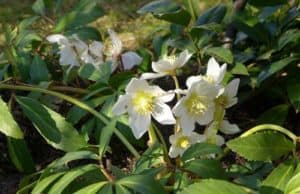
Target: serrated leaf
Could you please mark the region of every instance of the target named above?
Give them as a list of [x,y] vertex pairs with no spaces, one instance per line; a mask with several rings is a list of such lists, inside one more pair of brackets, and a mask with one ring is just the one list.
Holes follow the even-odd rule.
[[[227,146],[233,151],[237,153],[243,157],[249,160],[262,161],[268,161],[275,160],[284,155],[292,151],[295,147],[292,141],[288,140],[285,136],[279,133],[271,132],[269,133],[259,133],[248,135],[250,136],[236,138],[227,142]],[[276,142],[276,144],[273,143]]]
[[283,194],[286,185],[293,175],[295,170],[296,165],[295,165],[294,161],[289,160],[282,163],[276,168],[272,171],[270,175],[263,181],[260,189],[260,193],[267,194]]
[[227,178],[225,171],[222,167],[221,163],[219,161],[210,159],[197,159],[186,163],[184,166],[184,170],[185,169],[192,172],[202,178],[206,179],[206,178],[225,179]]
[[48,194],[55,194],[62,193],[65,188],[73,181],[84,174],[97,169],[100,168],[96,165],[92,164],[89,165],[81,166],[71,170],[67,172],[61,177],[60,177],[58,181],[54,183],[54,184],[49,191]]
[[204,180],[200,181],[202,182],[195,183],[185,188],[183,191],[177,193],[180,194],[226,194],[248,194],[248,192],[247,192],[241,187],[232,183],[220,180],[208,179]]
[[278,105],[273,107],[270,109],[269,109],[260,115],[257,122],[259,123],[257,124],[263,124],[268,123],[272,124],[283,125],[286,119],[288,114],[289,106],[285,104],[281,104],[283,105]]
[[150,176],[142,175],[133,175],[126,177],[116,181],[116,184],[118,184],[126,187],[131,189],[136,192],[143,194],[152,194],[157,193],[162,194],[166,194],[166,193],[162,186],[151,177]]
[[81,189],[75,192],[74,194],[97,194],[99,190],[107,184],[109,183],[105,181],[104,182],[96,183],[92,184]]
[[87,146],[87,142],[85,140],[83,136],[79,135],[77,131],[70,123],[66,122],[65,118],[60,115],[52,110],[41,104],[37,101],[33,99],[25,97],[17,97],[17,101],[21,106],[24,113],[33,123],[35,127],[41,135],[49,144],[55,148],[66,151],[74,151]]
[[209,55],[215,57],[219,60],[225,62],[229,64],[232,64],[233,62],[233,56],[232,52],[228,49],[221,47],[213,47],[206,49],[205,52],[208,56]]
[[182,161],[187,161],[196,158],[200,158],[204,156],[205,157],[212,154],[220,154],[223,152],[221,148],[218,146],[213,144],[205,143],[196,143],[187,149],[181,157]]
[[0,132],[1,132],[7,136],[10,137],[17,139],[23,139],[23,133],[21,129],[20,129],[18,125],[15,121],[8,108],[7,104],[3,101],[1,97],[0,98]]

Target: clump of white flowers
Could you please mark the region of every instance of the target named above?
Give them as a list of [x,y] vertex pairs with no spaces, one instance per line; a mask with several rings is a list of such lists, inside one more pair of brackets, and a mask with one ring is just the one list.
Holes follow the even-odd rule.
[[[169,151],[169,157],[174,158],[182,155],[191,145],[201,142],[206,142],[215,144],[220,146],[224,144],[225,140],[222,136],[218,134],[219,131],[225,134],[234,134],[240,131],[237,125],[229,123],[225,118],[226,109],[231,107],[237,103],[237,94],[239,83],[239,79],[234,79],[227,84],[223,84],[223,80],[226,72],[227,64],[220,66],[214,58],[210,58],[208,62],[206,74],[193,76],[188,77],[186,81],[186,89],[179,88],[178,84],[175,83],[176,87],[171,91],[165,92],[157,86],[150,86],[145,79],[153,79],[165,76],[171,76],[176,83],[176,70],[185,65],[192,56],[186,49],[177,56],[164,56],[156,62],[152,62],[152,67],[155,73],[143,73],[140,79],[133,78],[127,86],[125,95],[121,95],[113,108],[113,114],[118,115],[128,112],[129,118],[129,124],[136,138],[140,138],[147,130],[151,130],[151,115],[161,124],[175,124],[174,130],[174,134],[169,137],[171,145]],[[174,107],[170,107],[166,103],[171,101],[175,93],[177,93],[177,102]],[[195,131],[197,124],[205,127],[203,134],[199,134]]]
[[59,51],[60,57],[59,61],[60,65],[65,66],[69,66],[68,71],[75,66],[80,66],[81,64],[85,64],[89,63],[93,65],[97,69],[99,69],[99,66],[105,62],[111,61],[111,68],[112,72],[121,64],[125,70],[131,69],[135,66],[138,65],[142,62],[142,58],[135,52],[129,51],[122,53],[122,41],[113,30],[109,29],[108,33],[111,40],[111,45],[109,45],[107,49],[102,42],[98,41],[93,41],[88,44],[79,39],[76,35],[70,36],[72,37],[67,37],[61,34],[54,34],[47,37],[47,40],[51,43],[57,43],[59,47]]

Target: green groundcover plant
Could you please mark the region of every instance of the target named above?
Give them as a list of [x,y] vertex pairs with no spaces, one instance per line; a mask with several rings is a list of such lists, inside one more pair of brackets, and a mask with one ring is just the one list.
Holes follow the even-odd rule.
[[[158,19],[169,22],[168,29],[157,29],[153,36],[153,41],[136,50],[128,48],[121,39],[115,29],[101,29],[101,33],[91,23],[104,15],[104,11],[96,0],[78,0],[68,13],[62,12],[63,1],[36,0],[32,7],[35,14],[27,17],[15,26],[3,24],[5,32],[5,45],[0,57],[0,132],[6,136],[9,157],[16,169],[25,174],[19,185],[18,193],[54,193],[79,193],[127,194],[131,193],[156,194],[170,193],[187,194],[245,194],[249,193],[274,194],[293,194],[300,193],[299,137],[294,130],[283,127],[287,118],[297,115],[300,106],[300,57],[299,2],[279,0],[268,1],[250,0],[237,0],[233,2],[220,3],[202,12],[199,7],[200,0],[158,0],[150,2],[138,10],[138,14],[151,14]],[[249,129],[238,126],[239,119],[231,116],[229,111],[236,106],[240,107],[257,96],[276,102],[259,116],[257,125]],[[25,130],[36,130],[48,145],[65,153],[38,170],[27,144]],[[125,165],[110,160],[116,159],[128,161]]]

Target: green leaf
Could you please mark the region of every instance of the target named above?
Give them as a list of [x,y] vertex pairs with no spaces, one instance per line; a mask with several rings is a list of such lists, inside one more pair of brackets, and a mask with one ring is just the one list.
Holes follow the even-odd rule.
[[249,2],[251,5],[260,7],[265,6],[274,6],[284,4],[288,3],[287,2],[287,0],[273,0],[269,1],[255,0],[249,0]]
[[37,0],[33,3],[32,8],[32,10],[36,13],[41,15],[45,15],[46,13],[46,9],[45,5],[44,0]]
[[111,72],[111,62],[106,62],[100,65],[99,64],[99,69],[97,69],[91,64],[86,64],[80,67],[79,72],[79,76],[85,79],[88,79],[94,81],[100,81],[106,84],[109,79]]
[[117,181],[116,180],[116,185],[121,185],[131,189],[136,192],[143,194],[152,194],[157,193],[162,194],[166,194],[166,193],[162,186],[151,177],[150,176],[142,175],[133,175],[126,177]]
[[105,181],[104,182],[96,183],[92,184],[81,189],[75,192],[74,194],[97,194],[99,190],[107,184],[109,183]]
[[290,179],[287,184],[285,188],[285,190],[284,194],[299,194],[300,192],[300,173],[298,173]]
[[[299,111],[300,109],[300,77],[296,75],[290,75],[288,78],[287,86],[287,90],[288,96],[292,104],[296,110],[297,111]],[[297,74],[299,72],[298,70]]]
[[226,179],[227,177],[225,171],[222,167],[221,163],[219,161],[210,159],[197,159],[186,163],[184,166],[185,169],[192,172],[198,176],[205,179],[208,178],[222,179]]
[[102,40],[100,32],[96,29],[92,27],[79,27],[81,28],[77,28],[69,30],[64,33],[66,36],[70,36],[76,34],[80,40],[84,40],[82,41],[89,40],[95,40],[100,41]]
[[167,0],[157,0],[149,3],[144,6],[140,9],[138,11],[139,15],[140,14],[152,13],[155,17],[174,23],[187,26],[189,24],[191,17],[189,13],[185,10],[181,9],[179,5],[173,1]]
[[33,123],[35,127],[42,136],[47,142],[49,144],[55,148],[65,151],[74,151],[87,146],[87,142],[85,140],[83,136],[79,135],[75,128],[71,124],[66,121],[64,117],[36,101],[30,98],[24,97],[17,97],[17,100],[21,107],[24,113]]
[[38,182],[32,191],[32,194],[38,194],[43,193],[44,190],[51,184],[63,175],[66,172],[63,172],[59,173],[53,174],[45,178],[42,178],[44,179],[38,181]]
[[291,63],[297,60],[299,58],[293,57],[288,57],[270,64],[262,71],[261,72],[258,76],[257,80],[259,84],[261,83],[269,77],[275,73],[279,71]]
[[22,172],[29,173],[33,173],[35,170],[35,165],[29,150],[24,139],[16,139],[8,137],[7,139],[8,147],[9,154],[10,158],[17,169]]
[[186,9],[187,11],[188,9],[188,11],[194,20],[197,18],[200,13],[200,0],[184,0],[183,3]]
[[296,165],[295,165],[294,161],[289,160],[282,163],[276,168],[272,171],[270,175],[262,182],[262,185],[260,189],[260,193],[267,194],[283,194],[284,191],[287,185],[287,184],[292,177],[293,176]]
[[3,101],[1,97],[0,98],[0,132],[1,132],[7,136],[10,137],[17,139],[23,139],[23,133],[21,129],[20,129],[18,125],[15,121],[8,108],[7,104]]
[[98,194],[113,194],[113,188],[111,183],[104,185],[104,187],[102,187],[100,191],[99,190]]
[[249,193],[247,192],[241,187],[232,183],[220,180],[208,179],[206,180],[202,180],[201,182],[195,183],[185,188],[183,191],[177,193],[180,194],[226,194],[245,194]]
[[90,165],[80,166],[67,172],[56,182],[54,184],[49,191],[48,194],[55,194],[62,193],[67,186],[73,181],[79,177],[91,171],[95,170],[99,168],[97,165],[91,164]]
[[221,148],[218,146],[213,144],[205,143],[196,143],[187,149],[181,157],[182,161],[187,161],[196,158],[207,157],[208,155],[215,154],[220,154],[223,152]]
[[54,30],[57,33],[62,31],[80,27],[94,21],[100,17],[104,15],[102,8],[98,6],[98,5],[97,1],[85,0],[80,0],[78,4],[75,6],[74,10],[67,14],[62,17],[59,21]]
[[221,23],[226,14],[227,10],[226,6],[222,4],[215,6],[211,8],[206,11],[197,19],[196,26],[198,26],[213,23]]
[[231,71],[232,74],[241,75],[249,76],[249,73],[247,68],[244,64],[237,62],[239,63],[236,63],[234,67]]
[[280,50],[289,45],[295,45],[299,44],[300,38],[300,31],[295,29],[292,29],[287,31],[282,34],[278,41],[278,49]]
[[32,82],[37,83],[44,81],[48,81],[49,79],[49,73],[46,64],[39,55],[35,55],[33,61],[30,65],[30,75]]
[[125,187],[121,185],[117,185],[115,186],[116,194],[130,194],[133,193],[129,191],[131,190],[129,190]]
[[111,137],[114,132],[116,124],[117,118],[115,118],[111,120],[109,124],[102,129],[100,137],[99,148],[99,158],[102,158],[106,151],[106,149],[111,139]]
[[222,47],[213,47],[206,49],[205,52],[208,56],[209,55],[215,57],[221,61],[228,63],[228,64],[232,64],[234,59],[233,56],[233,55],[230,50]]
[[[292,141],[288,140],[285,136],[279,133],[271,132],[269,133],[259,133],[248,135],[250,136],[236,138],[227,142],[227,146],[233,151],[244,157],[249,160],[264,161],[269,161],[277,159],[293,150],[295,146]],[[276,144],[273,143],[276,142]]]
[[257,124],[265,124],[267,123],[279,125],[283,125],[286,119],[288,114],[289,106],[285,104],[281,104],[283,105],[278,105],[273,107],[270,109],[269,109],[260,115],[257,122],[259,123]]

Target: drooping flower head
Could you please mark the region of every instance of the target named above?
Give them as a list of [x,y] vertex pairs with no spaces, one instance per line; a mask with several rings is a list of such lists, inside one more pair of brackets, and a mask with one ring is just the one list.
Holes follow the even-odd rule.
[[194,130],[195,126],[195,122],[201,125],[205,125],[209,123],[213,120],[214,114],[215,109],[214,100],[218,93],[217,88],[212,84],[204,80],[200,80],[200,81],[193,83],[191,87],[187,92],[187,95],[183,97],[178,101],[173,110],[175,114],[178,118],[184,134],[189,135]]
[[113,108],[113,113],[116,115],[120,115],[128,112],[129,118],[129,124],[133,132],[134,136],[138,139],[149,129],[151,122],[151,114],[159,123],[166,124],[175,124],[175,119],[170,108],[166,103],[172,100],[175,94],[171,93],[167,93],[158,86],[151,86],[144,80],[133,78],[129,83],[126,88],[126,94],[120,96]]
[[179,56],[172,55],[170,56],[163,56],[160,60],[156,62],[152,62],[152,68],[155,73],[146,73],[142,74],[141,78],[144,79],[152,79],[162,77],[168,75],[173,75],[175,74],[175,70],[180,68],[185,65],[192,55],[192,53],[189,53],[188,50],[185,50],[179,54]]
[[185,135],[181,133],[177,133],[170,136],[169,139],[171,146],[169,150],[169,155],[171,158],[175,158],[178,156],[182,156],[185,151],[192,145],[196,143],[204,142],[206,139],[207,138],[203,135],[200,135],[194,132],[193,132],[189,135]]

